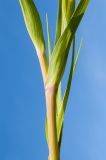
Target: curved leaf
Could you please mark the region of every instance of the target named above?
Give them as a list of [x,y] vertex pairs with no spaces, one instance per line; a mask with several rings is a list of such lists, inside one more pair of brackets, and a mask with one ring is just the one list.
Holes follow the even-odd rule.
[[42,26],[39,14],[33,0],[20,0],[20,4],[22,9],[25,22],[28,32],[35,47],[38,52],[40,51],[41,53],[45,53],[45,44],[42,28]]

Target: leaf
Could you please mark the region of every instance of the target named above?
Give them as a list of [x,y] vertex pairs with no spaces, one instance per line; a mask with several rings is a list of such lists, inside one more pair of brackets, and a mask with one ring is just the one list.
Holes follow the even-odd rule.
[[75,72],[76,67],[80,53],[80,52],[82,45],[82,40],[81,40],[77,55],[74,63],[75,48],[75,41],[74,39],[73,48],[72,54],[73,52],[72,56],[73,54],[72,59],[72,64],[71,65],[69,77],[67,86],[64,96],[63,100],[61,104],[60,111],[58,118],[58,119],[57,123],[58,121],[57,127],[58,133],[57,131],[58,135],[59,147],[61,144],[62,134],[63,130],[64,116],[66,109],[67,103],[69,96],[71,85],[73,75]]
[[65,15],[67,22],[69,22],[70,18],[72,15],[75,9],[75,0],[62,0],[62,4]]
[[47,31],[48,43],[48,49],[49,57],[49,61],[50,63],[51,55],[51,48],[50,35],[50,30],[48,21],[48,17],[46,13],[46,19]]
[[45,53],[45,44],[42,28],[42,26],[39,14],[33,0],[20,0],[20,3],[22,10],[25,22],[28,32],[35,47],[38,52],[40,51],[41,53]]
[[59,1],[58,16],[56,30],[56,36],[55,45],[56,43],[60,37],[68,23],[69,23],[70,18],[72,15],[75,9],[75,0],[59,0]]
[[73,68],[73,74],[74,74],[77,64],[79,58],[80,52],[80,51],[82,47],[83,40],[81,40],[78,51],[75,61]]
[[62,34],[64,30],[69,22],[69,21],[73,14],[75,10],[75,0],[62,0],[62,30],[61,28],[62,32],[61,30]]
[[63,127],[64,115],[65,112],[68,99],[71,86],[72,79],[73,73],[74,60],[75,52],[75,37],[73,41],[72,54],[72,58],[70,70],[68,81],[66,89],[64,95],[63,100],[61,104],[60,111],[58,118],[57,129],[58,139],[59,145],[61,145],[62,131]]
[[63,75],[65,68],[67,60],[68,54],[72,40],[73,40],[73,37],[82,18],[85,12],[89,2],[89,0],[81,0],[78,6],[70,20],[69,23],[61,36],[55,46],[52,54],[50,65],[48,71],[47,79],[46,84],[47,85],[54,84],[58,85]]
[[59,2],[59,3],[58,7],[59,5],[58,11],[58,15],[56,27],[56,31],[55,44],[56,44],[61,35],[61,31],[62,21],[62,0],[57,1]]

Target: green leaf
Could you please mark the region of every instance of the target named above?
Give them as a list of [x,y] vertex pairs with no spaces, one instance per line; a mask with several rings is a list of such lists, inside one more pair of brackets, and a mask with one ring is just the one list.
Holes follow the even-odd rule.
[[68,100],[71,87],[72,79],[73,75],[75,71],[78,60],[80,53],[80,52],[82,45],[82,40],[81,40],[77,55],[74,63],[75,49],[75,38],[73,42],[72,57],[72,61],[70,71],[69,77],[66,89],[64,95],[62,103],[61,102],[60,112],[58,116],[57,125],[57,131],[58,137],[59,147],[61,144],[62,134],[63,130],[64,116],[66,110],[67,102]]
[[65,15],[67,22],[69,22],[70,18],[72,15],[75,9],[75,0],[62,0],[62,4]]
[[63,100],[61,104],[60,111],[58,118],[57,128],[58,140],[59,144],[61,144],[62,131],[64,118],[64,114],[65,112],[68,99],[71,86],[72,79],[73,73],[74,60],[75,52],[75,37],[73,41],[72,53],[72,57],[70,71],[67,85],[64,95]]
[[62,32],[61,30],[62,34],[64,30],[69,22],[69,21],[75,10],[75,0],[62,0],[62,30],[61,28]]
[[53,84],[51,85],[55,84],[58,85],[63,75],[65,68],[67,60],[68,54],[72,40],[73,40],[73,37],[83,16],[85,12],[89,2],[89,0],[81,0],[78,6],[70,20],[69,23],[61,36],[56,44],[52,54],[50,65],[48,71],[47,79],[46,84],[47,85]]
[[58,3],[59,1],[58,16],[57,21],[56,32],[56,36],[55,45],[56,43],[60,37],[68,23],[69,23],[70,18],[72,15],[75,9],[75,0],[59,0]]
[[22,10],[25,22],[28,32],[35,47],[37,51],[41,53],[45,53],[45,44],[42,28],[42,26],[39,14],[33,0],[20,0],[20,3]]
[[48,43],[48,49],[49,57],[49,61],[50,63],[51,55],[51,48],[50,35],[50,30],[48,21],[48,17],[46,13],[46,19],[47,31]]
[[58,7],[59,5],[58,10],[58,15],[56,27],[56,33],[55,44],[56,44],[61,35],[61,31],[62,21],[62,0],[57,1],[59,2],[59,3]]
[[74,74],[77,64],[80,54],[80,53],[82,46],[83,40],[81,40],[78,51],[75,61],[73,68],[73,74]]

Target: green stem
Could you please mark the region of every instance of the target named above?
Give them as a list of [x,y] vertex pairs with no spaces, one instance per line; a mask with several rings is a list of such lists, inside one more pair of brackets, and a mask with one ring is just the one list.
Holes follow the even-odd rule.
[[57,88],[54,86],[50,86],[50,84],[47,88],[46,86],[46,101],[47,117],[48,133],[49,150],[49,160],[60,160],[59,150],[58,146],[57,135],[56,120],[56,98]]

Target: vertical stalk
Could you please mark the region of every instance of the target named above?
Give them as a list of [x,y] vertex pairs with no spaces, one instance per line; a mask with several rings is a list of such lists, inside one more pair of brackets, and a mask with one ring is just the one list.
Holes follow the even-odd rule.
[[37,49],[37,54],[40,65],[41,70],[44,84],[45,87],[46,78],[48,69],[48,63],[47,58],[45,53],[41,53],[40,49]]
[[50,86],[46,87],[45,93],[46,95],[46,101],[47,117],[48,132],[48,136],[49,150],[49,160],[60,160],[59,150],[58,145],[57,136],[56,121],[56,99],[57,87],[53,86]]

